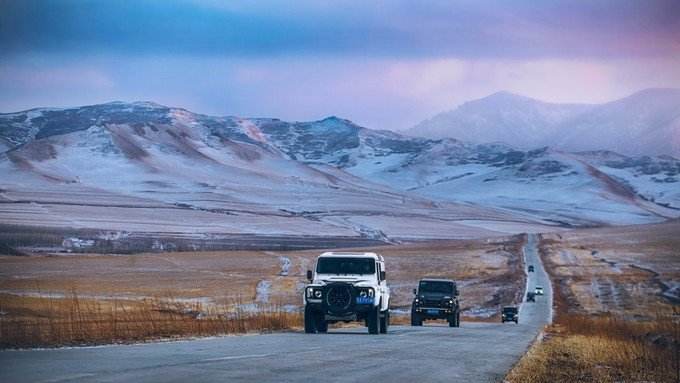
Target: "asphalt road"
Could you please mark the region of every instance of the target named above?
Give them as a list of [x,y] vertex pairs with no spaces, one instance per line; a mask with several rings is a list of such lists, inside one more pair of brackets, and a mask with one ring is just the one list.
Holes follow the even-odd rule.
[[423,327],[393,326],[387,335],[368,336],[365,329],[331,330],[326,334],[280,333],[275,334],[234,336],[197,340],[122,346],[0,352],[0,382],[219,382],[358,381],[487,382],[499,381],[525,351],[543,326],[550,321],[552,292],[548,277],[536,253],[535,238],[531,235],[525,250],[527,264],[536,265],[536,272],[528,274],[528,287],[532,289],[538,284],[544,287],[546,293],[535,302],[522,304],[519,324],[479,323],[462,322],[460,329],[428,324]]

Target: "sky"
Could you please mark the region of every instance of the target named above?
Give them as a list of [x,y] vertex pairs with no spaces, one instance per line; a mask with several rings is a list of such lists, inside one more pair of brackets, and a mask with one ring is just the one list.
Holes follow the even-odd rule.
[[610,101],[649,87],[680,87],[680,0],[526,1],[234,1],[104,1],[0,0],[0,113],[39,107],[67,107],[114,101],[148,100],[207,114],[252,117],[274,117],[295,121],[316,120],[333,114],[375,129],[404,130],[439,112],[449,110],[463,102],[504,90],[547,101],[595,103]]

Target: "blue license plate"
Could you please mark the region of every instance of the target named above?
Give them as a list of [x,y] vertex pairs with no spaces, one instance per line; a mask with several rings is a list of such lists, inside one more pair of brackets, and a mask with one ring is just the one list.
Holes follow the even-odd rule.
[[373,297],[356,297],[356,303],[359,304],[373,304],[374,300]]
[[428,309],[427,312],[428,314],[435,315],[439,313],[439,310],[433,309]]

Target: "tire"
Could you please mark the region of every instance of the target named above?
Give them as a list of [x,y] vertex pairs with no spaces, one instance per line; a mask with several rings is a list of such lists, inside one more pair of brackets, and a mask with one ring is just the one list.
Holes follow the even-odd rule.
[[379,307],[375,307],[368,315],[368,330],[369,334],[378,334],[380,331],[380,311]]
[[380,318],[380,333],[385,334],[387,333],[389,325],[389,309],[383,312]]
[[328,324],[325,320],[321,318],[321,315],[319,315],[319,317],[317,320],[317,324],[316,329],[317,327],[317,332],[322,333],[327,333],[328,328]]
[[304,323],[305,333],[316,333],[316,329],[317,315],[309,306],[305,306],[304,319]]
[[411,326],[422,326],[422,320],[420,317],[420,315],[414,312],[412,312],[411,315]]

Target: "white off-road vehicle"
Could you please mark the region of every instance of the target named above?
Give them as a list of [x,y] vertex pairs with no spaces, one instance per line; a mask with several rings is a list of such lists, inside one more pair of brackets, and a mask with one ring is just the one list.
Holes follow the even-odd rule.
[[387,285],[385,275],[385,265],[383,257],[374,253],[327,252],[320,255],[317,260],[315,271],[307,270],[307,277],[310,282],[304,289],[304,302],[305,306],[304,321],[306,333],[327,333],[328,323],[358,321],[364,321],[370,334],[386,333],[389,325],[389,305],[390,291]]

